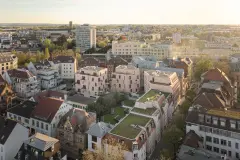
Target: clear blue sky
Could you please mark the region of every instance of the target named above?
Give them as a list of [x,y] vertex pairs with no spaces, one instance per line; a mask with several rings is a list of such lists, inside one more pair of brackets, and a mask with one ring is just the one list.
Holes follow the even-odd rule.
[[84,23],[97,24],[240,24],[240,0],[1,0],[0,9],[0,23],[67,23],[71,20],[75,23],[80,24]]

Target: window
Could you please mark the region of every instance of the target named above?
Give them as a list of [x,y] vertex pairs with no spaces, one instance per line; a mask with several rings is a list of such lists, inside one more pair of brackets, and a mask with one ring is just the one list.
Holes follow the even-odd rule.
[[223,149],[221,149],[221,154],[225,155],[226,153],[227,155],[227,151]]
[[210,116],[206,116],[206,123],[211,123],[211,117]]
[[92,140],[93,142],[97,142],[97,137],[93,136],[92,135]]
[[134,158],[137,158],[138,156],[138,154],[136,152],[134,155]]
[[36,121],[32,120],[32,124],[34,127],[35,123],[35,122]]
[[97,145],[94,143],[92,143],[92,149],[95,149],[93,150],[97,149]]
[[221,145],[227,146],[226,145],[226,140],[221,139]]
[[29,120],[27,119],[23,120],[26,122],[24,123],[29,123]]
[[44,129],[44,125],[45,124],[41,123],[41,128]]
[[94,81],[94,78],[92,78],[92,81]]
[[231,157],[232,155],[231,151],[228,151],[228,156]]
[[213,149],[214,152],[219,153],[219,148],[215,147]]
[[121,88],[121,84],[119,84],[119,88]]
[[204,122],[204,115],[202,114],[200,114],[198,115],[199,119],[200,122]]
[[221,120],[220,125],[224,127],[225,127],[225,120]]
[[213,124],[216,125],[218,125],[218,119],[216,118],[213,119]]
[[213,143],[218,144],[219,144],[219,139],[217,138],[213,138]]
[[21,117],[18,117],[18,121],[21,121]]
[[235,143],[235,148],[238,149],[239,148],[239,144],[237,143]]
[[236,122],[232,122],[231,120],[231,128],[236,129]]
[[206,136],[206,141],[208,142],[212,142],[212,138],[210,136]]
[[46,126],[46,130],[48,130],[48,124],[46,124],[45,128]]
[[39,126],[39,122],[37,120],[36,124],[38,128]]
[[228,146],[231,147],[231,141],[228,141]]
[[212,151],[212,146],[206,145],[206,149],[210,151]]
[[239,158],[239,153],[236,153],[236,158]]
[[94,87],[92,87],[92,91],[94,91]]

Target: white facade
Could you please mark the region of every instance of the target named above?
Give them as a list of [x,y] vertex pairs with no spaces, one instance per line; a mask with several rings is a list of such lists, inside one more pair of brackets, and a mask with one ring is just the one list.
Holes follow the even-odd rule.
[[20,124],[16,124],[15,128],[13,129],[6,142],[4,143],[6,144],[0,144],[0,160],[13,160],[14,158],[17,154],[19,150],[22,145],[23,141],[28,139],[28,134],[29,136],[28,129],[24,127]]
[[119,65],[121,66],[117,66],[114,73],[112,73],[111,90],[117,92],[135,93],[139,92],[140,90],[140,69],[135,67],[131,65]]
[[94,26],[89,25],[85,24],[85,25],[78,26],[76,29],[76,46],[78,49],[79,47],[81,51],[86,51],[88,49],[92,48],[96,48],[96,27]]
[[170,44],[155,43],[149,44],[141,42],[130,42],[132,41],[124,42],[122,43],[117,41],[113,41],[112,44],[112,54],[115,55],[128,55],[132,56],[137,55],[144,56],[149,55],[153,55],[157,57],[160,59],[166,58],[170,56],[172,51],[172,45]]
[[76,73],[75,84],[75,90],[83,95],[87,97],[98,97],[102,94],[103,94],[108,90],[107,75],[107,68],[102,68],[94,66],[88,66],[83,68],[82,68]]
[[212,48],[227,49],[231,49],[232,47],[232,45],[227,43],[223,43],[213,42],[207,42],[206,44],[205,42],[205,47],[208,48]]
[[181,33],[173,33],[172,38],[174,43],[178,44],[181,43],[181,39],[182,39],[181,37]]

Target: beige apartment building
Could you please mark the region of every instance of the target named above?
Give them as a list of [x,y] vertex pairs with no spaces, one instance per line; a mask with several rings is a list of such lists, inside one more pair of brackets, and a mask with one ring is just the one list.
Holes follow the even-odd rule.
[[108,90],[107,73],[107,68],[103,68],[95,66],[87,66],[83,68],[82,68],[76,73],[75,80],[75,90],[86,97],[92,97],[96,98],[103,94]]
[[15,55],[8,53],[10,54],[6,53],[0,53],[0,74],[3,75],[4,73],[5,72],[11,69],[14,69],[18,68],[18,59]]
[[116,67],[115,71],[112,75],[111,88],[112,91],[117,92],[135,93],[139,91],[140,89],[140,69],[132,65],[120,65]]
[[151,89],[155,89],[164,92],[173,94],[174,98],[174,103],[178,103],[180,99],[180,82],[176,73],[177,72],[169,72],[157,70],[147,70],[149,71],[144,71],[144,88],[145,92],[149,91]]

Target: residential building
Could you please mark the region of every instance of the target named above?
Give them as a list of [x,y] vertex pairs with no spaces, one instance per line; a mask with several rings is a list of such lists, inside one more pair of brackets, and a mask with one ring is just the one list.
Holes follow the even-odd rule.
[[223,159],[226,157],[222,156],[223,157],[217,156],[206,150],[204,150],[202,141],[201,137],[198,136],[195,132],[191,130],[187,133],[183,142],[182,145],[181,145],[178,153],[177,156],[178,159],[189,160],[193,160],[191,159],[198,160],[216,160]]
[[101,63],[99,59],[94,57],[88,57],[81,59],[81,62],[79,63],[79,67],[82,68],[88,66],[96,66],[100,67],[100,65]]
[[169,72],[157,70],[147,70],[149,71],[144,71],[144,88],[145,92],[146,92],[151,89],[155,89],[163,92],[170,93],[173,95],[175,104],[179,102],[180,98],[180,83],[178,78],[176,72]]
[[18,59],[15,55],[8,53],[0,53],[0,74],[2,75],[7,71],[11,69],[17,69],[18,67]]
[[236,83],[238,89],[239,87],[240,89],[240,54],[232,54],[234,55],[230,56],[230,62],[229,64],[230,68],[230,72],[231,76]]
[[50,62],[52,65],[54,69],[58,69],[58,71],[62,79],[65,79],[74,80],[75,76],[75,74],[77,71],[77,62],[76,58],[75,58],[71,56],[58,56],[54,58],[53,58],[52,62]]
[[16,155],[15,154],[15,159],[18,160],[32,160],[37,159],[48,160],[46,159],[53,160],[67,160],[67,155],[63,152],[61,151],[60,146],[61,148],[59,140],[40,133],[36,133],[36,134],[32,136],[23,142],[23,144]]
[[12,160],[17,153],[21,146],[24,140],[28,139],[28,129],[23,126],[12,120],[7,119],[7,120],[2,117],[0,117],[0,159],[3,160]]
[[168,43],[169,42],[163,43],[148,43],[150,44],[143,42],[130,42],[132,41],[123,42],[113,41],[112,44],[112,53],[113,55],[117,55],[134,56],[142,56],[153,55],[157,57],[157,59],[162,59],[166,58],[170,56],[172,51],[172,44]]
[[120,65],[128,65],[128,62],[124,59],[119,56],[113,56],[115,57],[111,57],[108,61],[107,59],[107,63],[106,65],[108,70],[107,74],[108,72],[108,81],[110,81],[112,77],[112,73],[115,72],[116,67]]
[[40,86],[38,80],[37,82],[37,77],[32,74],[32,73],[25,69],[12,69],[14,70],[9,70],[3,74],[3,78],[11,85],[13,90],[16,92],[17,96],[24,98],[29,98],[33,96],[37,93],[40,92]]
[[74,158],[74,159],[79,158],[79,154],[81,154],[87,147],[88,140],[87,139],[87,134],[85,133],[93,123],[96,123],[96,114],[91,112],[87,112],[83,110],[77,108],[73,108],[61,118],[57,128],[57,137],[60,141],[61,145],[63,149],[68,155],[69,157]]
[[231,160],[235,160],[239,159],[239,146],[240,142],[239,123],[239,115],[240,113],[238,109],[208,108],[203,107],[200,105],[195,105],[190,107],[186,121],[187,125],[186,126],[186,133],[193,131],[201,138],[204,150],[210,152],[215,155],[221,157]]
[[140,72],[139,68],[134,67],[136,66],[130,65],[120,65],[116,67],[115,72],[112,73],[111,86],[111,90],[115,92],[136,93],[140,91]]
[[[113,128],[110,132],[105,135],[104,139],[113,139],[117,142],[118,142],[125,147],[124,152],[124,159],[127,160],[131,160],[136,159],[141,160],[145,160],[153,150],[149,150],[152,151],[148,153],[147,146],[151,146],[156,144],[155,138],[156,128],[156,124],[155,124],[153,119],[144,116],[136,115],[131,113],[128,115]],[[106,154],[108,154],[108,148],[113,147],[115,147],[110,144],[104,144]]]
[[181,43],[181,33],[173,33],[172,38],[174,43],[179,44]]
[[86,132],[88,136],[88,150],[91,151],[96,152],[98,150],[102,150],[103,148],[102,144],[104,140],[104,138],[103,140],[104,136],[114,127],[112,125],[104,123],[105,122],[99,122],[95,124],[91,125],[88,131]]
[[231,49],[232,47],[232,45],[227,43],[212,42],[206,42],[205,45],[206,48],[214,48],[227,49]]
[[46,39],[49,35],[48,31],[44,30],[39,30],[35,31],[35,33],[36,39],[41,40],[42,40]]
[[35,133],[37,132],[45,134],[52,137],[56,136],[56,129],[59,122],[62,117],[71,109],[72,109],[72,106],[66,103],[61,99],[54,98],[42,97],[38,102],[28,101],[18,104],[12,108],[8,110],[7,115],[8,118],[16,121],[20,123],[29,128],[30,132],[31,133]]
[[104,93],[108,90],[107,77],[107,68],[103,68],[95,66],[89,66],[82,68],[76,73],[75,84],[75,90],[81,94],[87,97],[97,97]]
[[97,27],[93,26],[87,24],[83,24],[85,25],[77,26],[76,29],[76,47],[79,48],[80,48],[81,52],[83,52],[91,48],[96,48],[96,28]]
[[0,76],[0,112],[7,109],[11,102],[11,98],[12,100],[14,96],[15,96],[12,90],[12,87],[5,81],[1,75]]
[[155,135],[151,141],[151,143],[147,145],[147,152],[150,156],[155,147],[155,144],[161,140],[162,134],[165,128],[168,124],[172,118],[172,115],[175,110],[173,103],[173,99],[171,94],[167,93],[164,93],[157,90],[150,90],[147,92],[141,97],[137,100],[135,104],[133,109],[130,111],[133,115],[134,114],[150,118],[152,118],[154,121],[156,129],[154,135]]
[[95,98],[87,97],[81,96],[83,95],[76,94],[72,96],[68,96],[67,99],[67,103],[72,105],[75,108],[77,108],[85,110],[87,109],[88,105],[93,103],[97,100]]
[[59,74],[58,69],[54,69],[51,65],[49,61],[45,60],[47,61],[39,62],[34,64],[31,62],[29,63],[27,67],[31,73],[33,73],[38,79],[40,83],[41,87],[41,89],[47,89],[58,90],[62,89],[66,87],[66,85],[62,84],[61,86],[62,80],[62,79],[60,75]]

